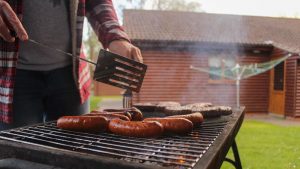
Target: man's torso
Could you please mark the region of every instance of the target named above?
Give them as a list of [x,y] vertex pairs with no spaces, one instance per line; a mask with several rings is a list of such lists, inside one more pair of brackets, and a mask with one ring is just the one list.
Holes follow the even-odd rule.
[[[28,32],[29,38],[47,45],[53,48],[59,49],[63,51],[70,52],[71,50],[71,38],[69,16],[69,0],[24,0],[23,3],[23,18],[22,22],[27,32]],[[72,64],[72,58],[67,55],[59,53],[57,51],[46,48],[27,41],[28,42],[20,42],[20,53],[17,65],[17,68],[29,70],[33,70],[44,71],[51,70],[63,67]]]

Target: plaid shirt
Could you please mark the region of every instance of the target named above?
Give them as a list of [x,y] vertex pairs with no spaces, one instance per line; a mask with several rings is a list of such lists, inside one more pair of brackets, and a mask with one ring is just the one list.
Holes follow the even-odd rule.
[[[111,41],[120,39],[129,40],[128,36],[124,32],[123,28],[118,24],[117,17],[111,0],[70,0],[70,12],[72,39],[72,54],[82,57],[86,57],[81,53],[83,23],[84,19],[84,16],[86,16],[96,33],[104,47],[106,49]],[[17,38],[14,43],[9,43],[0,38],[0,122],[10,123],[13,122],[12,115],[13,93],[16,70],[16,66],[18,58],[19,43]],[[74,72],[74,77],[80,92],[81,100],[83,102],[89,97],[89,87],[91,83],[88,64],[84,62],[80,62],[74,58],[73,62]],[[11,6],[20,19],[22,19],[22,0],[6,0]]]

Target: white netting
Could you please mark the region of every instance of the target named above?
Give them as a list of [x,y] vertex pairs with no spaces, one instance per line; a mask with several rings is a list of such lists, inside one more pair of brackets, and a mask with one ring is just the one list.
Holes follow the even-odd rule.
[[218,71],[212,70],[208,68],[190,66],[191,69],[210,74],[217,76],[218,76],[233,80],[240,80],[244,79],[260,74],[269,70],[273,68],[277,65],[285,60],[291,56],[293,55],[289,54],[288,55],[267,62],[259,63],[254,63],[245,65],[241,65],[238,63],[233,66],[234,67],[229,67],[225,69],[223,70],[225,71]]
[[240,107],[240,80],[248,78],[265,72],[273,68],[285,60],[292,56],[291,54],[286,55],[286,56],[266,62],[260,63],[254,63],[245,65],[241,65],[238,63],[231,67],[224,69],[224,71],[212,70],[208,68],[206,68],[190,66],[191,69],[217,76],[225,78],[236,81],[236,101],[237,107]]

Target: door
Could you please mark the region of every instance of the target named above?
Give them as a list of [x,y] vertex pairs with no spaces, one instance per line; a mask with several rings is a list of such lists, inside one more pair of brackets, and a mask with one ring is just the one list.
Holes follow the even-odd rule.
[[277,115],[284,116],[285,104],[285,62],[282,62],[279,64],[271,70],[270,87],[269,106],[269,112]]

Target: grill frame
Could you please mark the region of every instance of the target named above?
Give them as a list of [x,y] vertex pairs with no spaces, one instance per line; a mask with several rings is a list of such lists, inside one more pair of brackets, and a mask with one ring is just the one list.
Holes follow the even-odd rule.
[[[87,165],[90,168],[145,168],[172,168],[175,166],[167,167],[161,167],[157,165],[145,165],[141,163],[129,162],[108,157],[101,156],[101,158],[97,155],[83,153],[79,152],[75,152],[58,148],[52,148],[41,146],[37,146],[30,144],[22,143],[0,139],[0,150],[1,148],[0,158],[17,158],[51,165],[56,166],[67,168],[86,168]],[[229,117],[229,121],[220,134],[216,139],[212,145],[200,159],[193,168],[201,169],[204,168],[220,168],[225,157],[234,140],[235,137],[242,123],[244,116],[244,107],[239,109],[234,109],[234,113]],[[79,159],[80,163],[77,163]]]
[[196,169],[213,169],[220,168],[225,159],[226,156],[230,148],[234,143],[235,145],[235,138],[243,122],[245,114],[244,109],[245,111],[245,107],[241,107],[238,109],[234,109],[233,111],[232,118],[223,131],[219,136],[214,142],[214,146],[210,147],[210,148],[205,154],[201,160],[193,167]]

